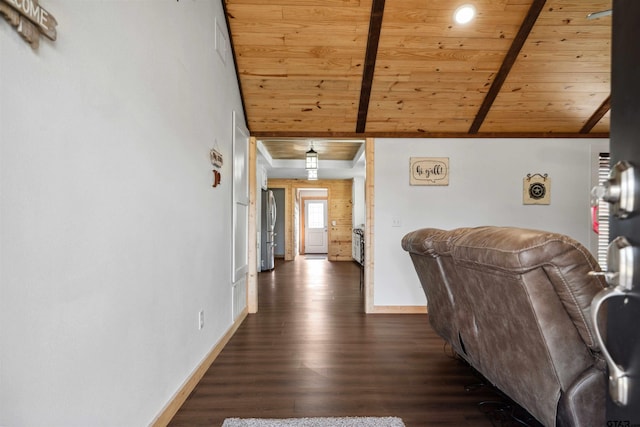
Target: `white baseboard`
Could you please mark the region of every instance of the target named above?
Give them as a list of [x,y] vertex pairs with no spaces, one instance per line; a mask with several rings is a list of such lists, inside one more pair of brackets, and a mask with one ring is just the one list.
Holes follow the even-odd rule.
[[247,315],[246,307],[234,323],[223,337],[218,341],[205,358],[196,368],[174,395],[150,425],[154,427],[163,427],[167,426],[191,393],[214,361],[231,338]]

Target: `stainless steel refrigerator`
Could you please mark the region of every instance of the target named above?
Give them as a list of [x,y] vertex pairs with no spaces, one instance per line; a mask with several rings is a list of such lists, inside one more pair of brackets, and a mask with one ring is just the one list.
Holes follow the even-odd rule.
[[274,195],[271,190],[262,191],[262,218],[261,259],[261,271],[270,270],[274,269],[274,252],[276,244],[275,239],[276,234],[274,231],[276,220],[276,204]]

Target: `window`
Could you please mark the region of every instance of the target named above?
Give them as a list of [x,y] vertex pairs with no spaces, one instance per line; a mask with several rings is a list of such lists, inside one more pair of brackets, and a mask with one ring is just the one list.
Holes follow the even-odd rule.
[[307,214],[308,224],[308,228],[313,229],[325,228],[324,209],[324,202],[309,202],[307,207],[308,211]]
[[[609,203],[599,199],[598,204],[597,217],[599,234],[598,235],[598,244],[597,259],[603,271],[607,271],[607,252],[609,241]],[[598,176],[598,181],[599,185],[603,185],[608,180],[610,168],[610,153],[599,153]]]

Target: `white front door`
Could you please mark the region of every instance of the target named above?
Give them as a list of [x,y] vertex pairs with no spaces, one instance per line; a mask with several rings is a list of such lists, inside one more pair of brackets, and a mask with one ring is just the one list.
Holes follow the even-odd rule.
[[305,253],[328,253],[327,212],[327,200],[305,200],[304,204],[305,212]]

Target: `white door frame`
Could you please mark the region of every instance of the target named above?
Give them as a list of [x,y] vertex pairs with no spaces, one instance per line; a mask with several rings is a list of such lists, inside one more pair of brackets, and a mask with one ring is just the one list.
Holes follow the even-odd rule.
[[232,246],[231,250],[232,266],[232,319],[233,321],[245,310],[247,303],[247,277],[249,261],[249,221],[250,215],[249,168],[249,131],[243,124],[237,120],[236,111],[232,112],[232,126],[233,130],[232,141],[232,169],[233,173],[232,188]]
[[[365,145],[366,168],[365,189],[366,220],[365,225],[365,258],[364,277],[365,297],[364,305],[365,313],[374,313],[374,283],[373,279],[374,261],[374,237],[373,233],[374,225],[374,178],[375,171],[374,164],[375,138],[365,138]],[[252,243],[249,252],[250,259],[249,270],[248,309],[249,313],[256,313],[258,309],[256,265],[257,261],[255,233],[250,233],[249,238]],[[249,171],[251,178],[251,214],[250,229],[256,230],[256,213],[255,209],[257,193],[256,166],[256,139],[252,136],[251,141],[250,160],[251,170]],[[285,206],[285,221],[288,221],[287,217],[289,210]]]

